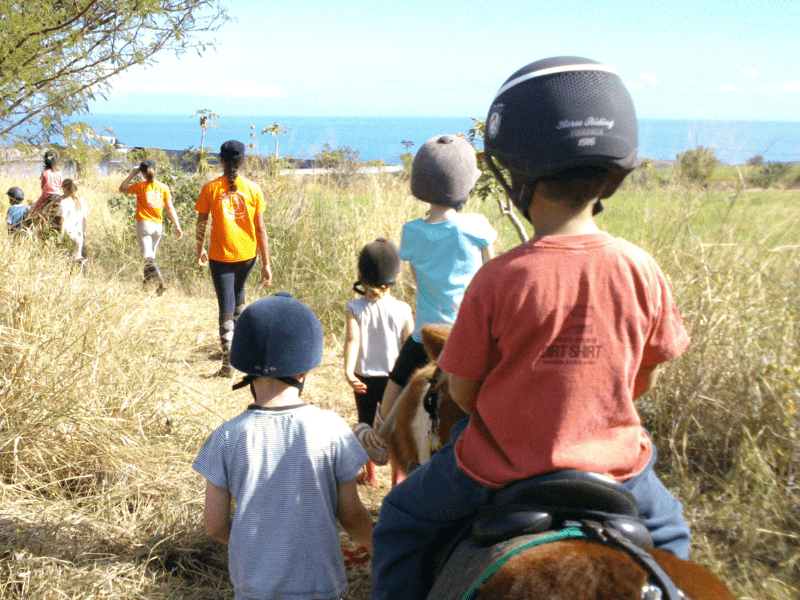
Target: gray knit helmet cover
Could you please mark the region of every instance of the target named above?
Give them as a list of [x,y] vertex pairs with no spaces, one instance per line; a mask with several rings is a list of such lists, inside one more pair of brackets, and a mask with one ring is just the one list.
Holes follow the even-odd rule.
[[469,196],[481,174],[478,168],[475,152],[471,145],[464,139],[454,135],[439,135],[428,140],[418,151],[412,164],[410,184],[412,194],[419,199],[429,203],[454,207],[460,209]]

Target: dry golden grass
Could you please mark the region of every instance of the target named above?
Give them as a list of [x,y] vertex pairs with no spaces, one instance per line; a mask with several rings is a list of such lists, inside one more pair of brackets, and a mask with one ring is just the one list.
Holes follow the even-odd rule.
[[[231,392],[229,381],[208,377],[218,366],[216,301],[206,273],[191,265],[192,223],[184,223],[186,238],[161,242],[170,290],[160,298],[139,290],[139,261],[129,222],[109,210],[104,201],[116,191],[118,179],[88,179],[81,190],[91,206],[90,235],[95,253],[86,276],[71,270],[56,244],[8,243],[0,232],[0,531],[0,598],[212,599],[232,597],[224,547],[206,536],[201,526],[203,480],[189,468],[203,440],[214,427],[243,410],[250,400],[247,390]],[[600,225],[629,238],[654,253],[666,272],[693,340],[690,350],[667,367],[659,384],[641,403],[642,414],[660,449],[660,474],[685,503],[693,530],[693,557],[724,577],[740,598],[794,600],[800,593],[800,417],[800,357],[798,353],[800,211],[797,192],[696,192],[676,188],[645,193],[629,187],[609,202]],[[325,360],[308,380],[305,399],[355,422],[355,404],[340,371],[343,309],[355,276],[355,258],[360,246],[381,234],[399,242],[400,225],[423,212],[394,179],[367,178],[357,186],[330,190],[318,182],[263,181],[270,199],[267,216],[275,263],[275,290],[288,289],[320,314],[326,331]],[[389,486],[389,469],[379,469],[378,489],[359,488],[374,517]],[[346,597],[360,600],[368,597],[369,575],[363,566],[348,572],[350,587]],[[499,251],[515,245],[514,230],[488,207],[472,207],[485,211],[501,235]],[[0,179],[0,187],[21,184],[30,198],[36,182]],[[413,289],[402,284],[396,294],[410,301]],[[266,292],[250,287],[250,299]],[[343,545],[354,545],[343,533]]]

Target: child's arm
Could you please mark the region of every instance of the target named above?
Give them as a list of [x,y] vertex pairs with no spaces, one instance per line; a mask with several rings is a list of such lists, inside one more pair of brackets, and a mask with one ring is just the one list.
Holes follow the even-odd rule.
[[410,316],[408,320],[407,320],[401,333],[401,340],[403,344],[407,341],[408,337],[410,337],[413,332],[414,326],[414,322],[413,317]]
[[644,394],[654,387],[660,370],[660,365],[654,366],[641,366],[635,377],[633,394],[633,398],[636,399]]
[[371,553],[372,549],[371,539],[373,528],[371,515],[361,502],[356,485],[356,480],[354,479],[346,483],[338,485],[337,518],[347,533],[359,544],[366,547]]
[[206,530],[211,537],[228,545],[231,529],[231,520],[230,516],[231,502],[231,497],[229,491],[223,488],[219,488],[207,481],[205,496],[204,521]]
[[493,244],[489,244],[488,246],[481,248],[481,253],[483,265],[484,264],[493,258],[494,258],[495,254]]
[[359,324],[352,312],[346,310],[346,337],[344,349],[344,367],[345,377],[348,383],[357,394],[364,394],[367,390],[366,385],[355,376],[354,369],[360,345],[359,336]]
[[140,170],[139,167],[134,167],[124,181],[120,184],[119,191],[123,193],[131,193],[129,186],[131,181],[135,176],[139,174]]
[[448,373],[448,388],[450,395],[459,407],[468,414],[472,414],[475,409],[478,393],[482,383],[481,381],[475,381],[467,379]]

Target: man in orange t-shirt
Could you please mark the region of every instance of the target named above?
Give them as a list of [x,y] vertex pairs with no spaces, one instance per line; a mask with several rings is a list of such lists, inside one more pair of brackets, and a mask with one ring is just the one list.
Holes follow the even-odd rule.
[[[245,308],[245,284],[260,252],[262,260],[262,285],[269,286],[272,278],[268,246],[268,238],[263,218],[265,204],[261,188],[255,183],[238,175],[238,169],[245,156],[245,146],[240,142],[232,140],[222,144],[219,156],[225,172],[222,176],[206,184],[202,189],[195,207],[197,212],[196,241],[198,263],[202,266],[209,266],[219,306],[219,331],[222,354],[222,365],[216,376],[231,377],[235,371],[230,364],[230,353],[234,327],[236,321]],[[207,252],[204,245],[209,215],[211,220],[210,244]]]
[[[517,481],[554,471],[569,469],[604,474],[622,483],[636,498],[640,516],[656,547],[688,559],[689,535],[681,504],[662,484],[652,469],[657,455],[633,403],[654,385],[660,364],[678,356],[690,342],[661,270],[648,252],[599,230],[594,220],[601,199],[609,198],[636,163],[638,144],[637,126],[631,98],[614,70],[584,58],[558,57],[533,63],[513,74],[500,89],[490,110],[484,143],[487,162],[519,210],[533,225],[535,238],[485,264],[471,281],[438,364],[447,373],[450,395],[471,416],[452,426],[449,442],[385,497],[373,535],[372,600],[424,598],[431,582],[425,579],[424,552],[441,531],[455,525],[487,503],[496,490]],[[495,160],[512,174],[508,183]]]

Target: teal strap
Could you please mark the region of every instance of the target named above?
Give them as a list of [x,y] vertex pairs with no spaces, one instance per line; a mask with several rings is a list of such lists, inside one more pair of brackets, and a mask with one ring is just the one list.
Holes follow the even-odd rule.
[[462,600],[471,600],[476,595],[478,587],[492,576],[510,558],[532,547],[546,543],[578,538],[586,538],[586,536],[580,528],[574,527],[567,527],[550,535],[536,539],[504,555],[483,572],[483,573],[466,593]]

